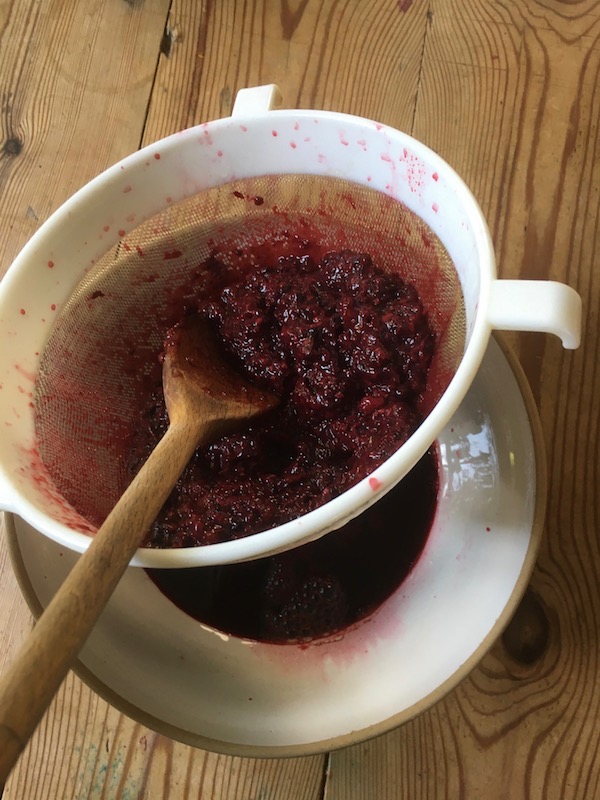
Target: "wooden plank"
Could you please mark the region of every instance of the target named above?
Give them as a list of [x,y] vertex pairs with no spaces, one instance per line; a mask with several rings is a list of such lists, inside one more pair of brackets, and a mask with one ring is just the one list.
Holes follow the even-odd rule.
[[169,57],[161,60],[145,131],[145,142],[149,143],[164,135],[201,122],[230,114],[237,90],[249,86],[276,82],[282,90],[284,107],[323,108],[368,116],[407,130],[412,126],[427,14],[426,0],[416,0],[410,15],[399,12],[396,4],[375,0],[362,3],[334,1],[326,3],[307,1],[250,0],[243,4],[230,0],[209,4],[204,15],[199,4],[188,0],[173,0],[169,17],[170,42]]
[[[6,129],[1,131],[5,149],[0,161],[0,188],[4,200],[0,217],[0,261],[5,267],[47,215],[74,191],[102,169],[140,146],[169,4],[158,0],[146,4],[97,2],[93,11],[56,2],[44,8],[39,4],[2,6],[0,73],[8,78],[3,82]],[[250,796],[315,800],[321,795],[323,756],[291,760],[256,760],[221,756],[182,745],[141,726],[110,707],[71,673],[11,776],[3,795],[4,800],[45,800],[49,798],[181,798],[193,796],[245,799]],[[0,548],[2,664],[8,662],[31,627],[31,618],[19,593],[3,540]],[[190,74],[184,69],[167,80],[174,96],[179,96]],[[201,5],[191,1],[185,8],[201,32],[205,22]],[[211,34],[217,41],[224,33],[230,36],[237,19],[233,15],[222,31],[219,15]],[[169,133],[173,128],[153,122],[157,137]],[[176,62],[162,58],[162,65],[171,66]],[[164,83],[155,84],[160,95]],[[184,62],[189,54],[180,50]],[[195,35],[190,26],[185,34]]]
[[[167,0],[152,0],[140,8],[128,3],[96,2],[91,6],[55,2],[5,3],[0,6],[0,189],[2,200],[0,211],[0,272],[4,271],[18,251],[46,217],[74,191],[101,170],[139,146],[168,6]],[[62,797],[80,760],[68,739],[78,732],[71,726],[86,719],[90,709],[107,706],[71,675],[5,790],[4,797]],[[31,619],[16,585],[2,541],[1,576],[2,597],[1,662],[8,662],[31,626]],[[98,730],[98,719],[93,716],[85,729],[93,742]]]
[[56,207],[95,175],[139,146],[169,4],[167,0],[149,0],[143,4],[98,0],[91,4],[75,4],[52,0],[46,4],[25,0],[0,4],[0,192],[3,200],[0,209],[0,272],[4,271],[27,240]]
[[71,672],[52,707],[7,785],[2,800],[117,800],[143,800],[174,800],[200,797],[204,800],[246,800],[250,797],[268,797],[277,800],[292,797],[302,800],[318,800],[322,781],[322,757],[280,760],[274,759],[248,759],[225,756],[186,746],[145,728],[112,708],[86,687]]
[[432,16],[426,42],[414,133],[442,153],[471,184],[489,219],[503,277],[563,279],[580,290],[585,302],[585,346],[576,353],[564,353],[556,340],[538,334],[513,337],[540,406],[550,465],[550,496],[546,537],[531,586],[503,638],[465,682],[427,714],[387,736],[332,756],[327,800],[363,798],[488,798],[527,797],[560,799],[598,796],[600,789],[600,686],[598,682],[600,598],[600,555],[597,536],[599,501],[598,464],[600,279],[597,264],[600,241],[600,29],[597,3],[546,8],[531,3],[485,4],[438,1],[431,4]]

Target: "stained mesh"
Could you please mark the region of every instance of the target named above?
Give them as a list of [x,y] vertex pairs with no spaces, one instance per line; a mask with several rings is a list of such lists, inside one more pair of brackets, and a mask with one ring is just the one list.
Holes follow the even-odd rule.
[[213,189],[170,207],[136,228],[107,253],[82,280],[59,315],[42,356],[34,400],[38,449],[60,492],[82,515],[99,525],[131,479],[123,463],[138,397],[160,368],[158,360],[166,332],[197,299],[241,264],[254,264],[283,253],[301,254],[309,240],[324,251],[348,249],[369,254],[382,269],[395,272],[416,286],[425,305],[431,325],[437,336],[437,351],[430,371],[428,408],[434,404],[456,370],[465,346],[465,311],[459,282],[453,263],[439,239],[422,220],[402,204],[378,192],[340,179],[309,176],[289,175],[240,181]]

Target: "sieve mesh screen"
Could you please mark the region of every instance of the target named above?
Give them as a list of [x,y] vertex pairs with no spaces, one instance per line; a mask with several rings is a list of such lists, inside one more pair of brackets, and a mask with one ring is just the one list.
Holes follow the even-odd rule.
[[241,268],[285,254],[301,255],[308,240],[322,252],[345,249],[369,254],[383,270],[396,272],[415,286],[422,299],[437,341],[423,412],[433,407],[457,368],[465,347],[465,314],[460,284],[453,263],[440,240],[417,215],[384,194],[341,179],[301,175],[285,175],[248,179],[211,189],[170,207],[140,225],[104,255],[86,275],[61,310],[42,355],[34,399],[36,431],[40,455],[63,497],[95,526],[100,524],[114,505],[131,478],[125,465],[125,454],[140,394],[155,378],[165,334],[198,299],[224,283]]

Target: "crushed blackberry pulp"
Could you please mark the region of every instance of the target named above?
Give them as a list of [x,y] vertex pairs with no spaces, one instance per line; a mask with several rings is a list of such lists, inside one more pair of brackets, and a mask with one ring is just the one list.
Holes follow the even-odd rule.
[[[436,340],[416,290],[397,275],[385,273],[367,255],[345,251],[322,255],[285,255],[267,263],[228,273],[230,281],[202,297],[192,312],[207,315],[219,332],[225,356],[243,373],[281,398],[278,408],[235,433],[198,450],[149,533],[146,546],[161,548],[204,545],[246,536],[273,527],[304,514],[334,498],[373,471],[411,435],[421,420],[420,408]],[[167,418],[159,379],[140,403],[140,418],[135,421],[129,457],[129,470],[135,472],[166,430]]]

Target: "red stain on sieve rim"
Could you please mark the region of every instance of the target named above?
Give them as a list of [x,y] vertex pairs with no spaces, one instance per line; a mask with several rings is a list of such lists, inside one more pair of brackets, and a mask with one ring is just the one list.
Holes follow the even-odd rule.
[[27,466],[18,468],[21,474],[29,476],[44,499],[50,501],[55,508],[57,508],[60,522],[73,530],[89,534],[95,533],[97,528],[76,511],[65,499],[60,493],[50,475],[47,469],[36,446],[29,449],[18,447],[26,461]]
[[28,370],[18,363],[15,363],[14,367],[17,372],[22,376],[32,383],[34,383],[36,378],[35,374],[29,370]]

